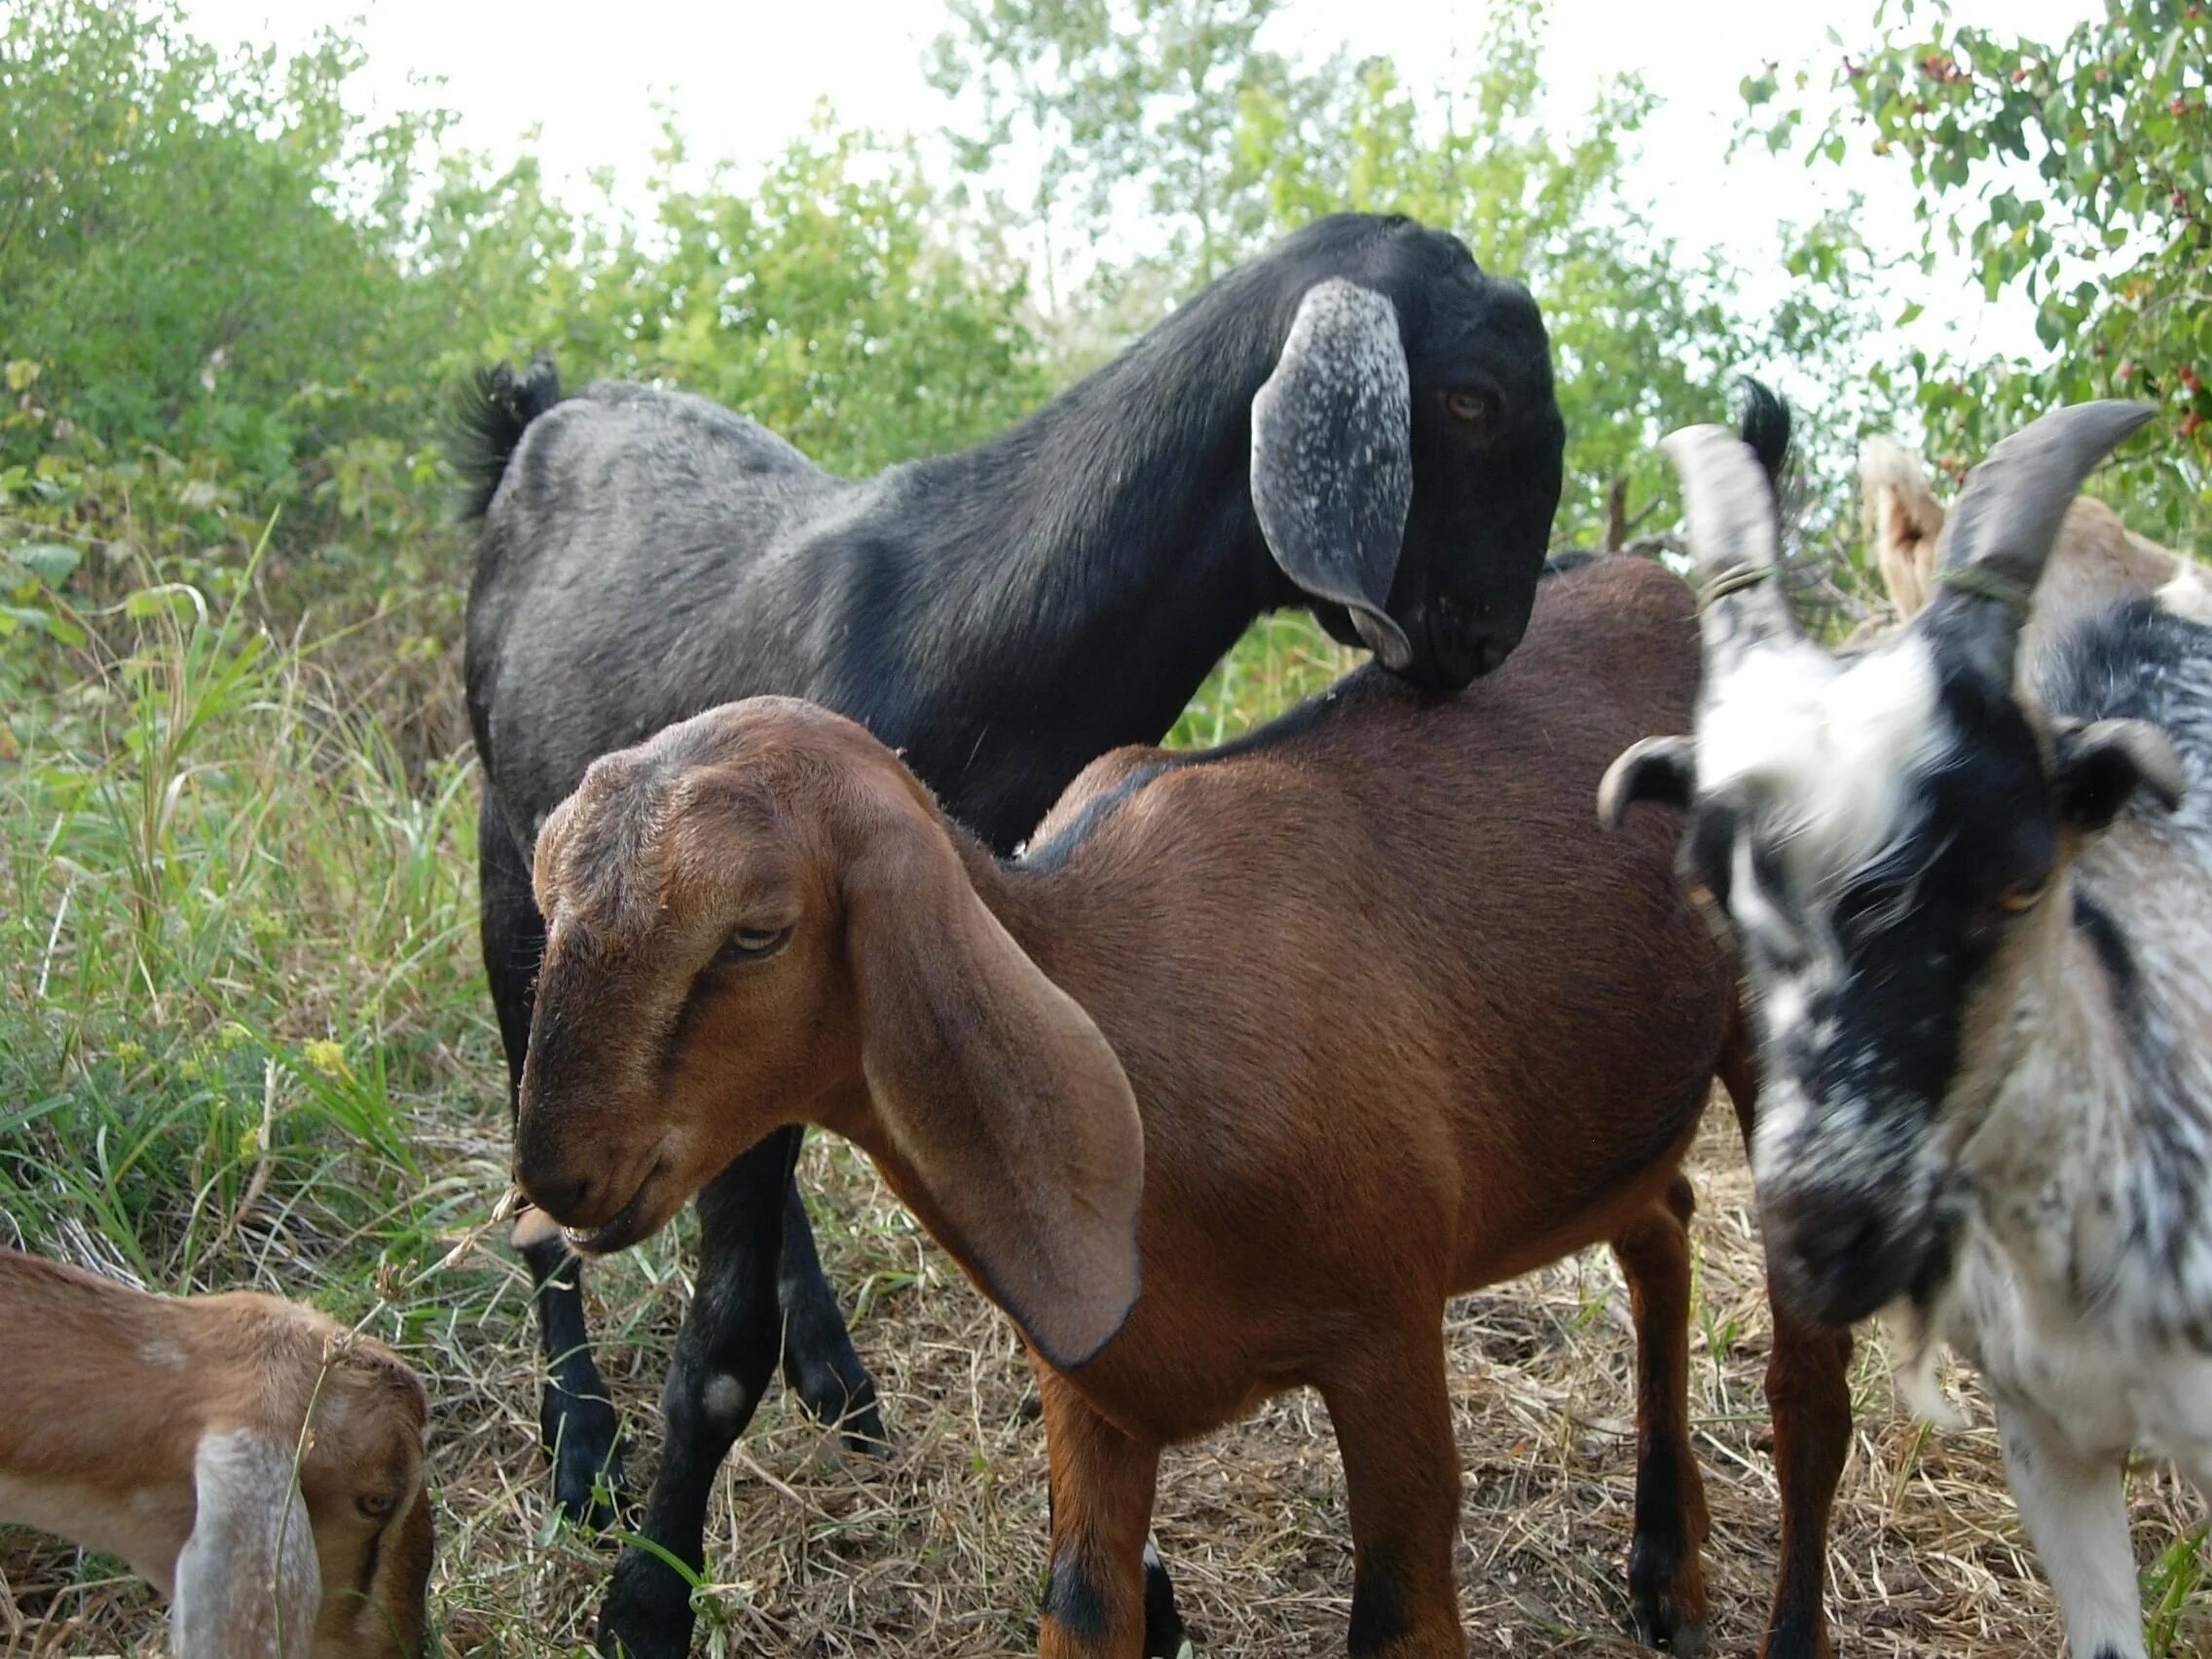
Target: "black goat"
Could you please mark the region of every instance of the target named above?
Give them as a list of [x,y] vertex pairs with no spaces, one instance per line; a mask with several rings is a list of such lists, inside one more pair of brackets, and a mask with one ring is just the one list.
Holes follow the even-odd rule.
[[[483,533],[468,612],[468,704],[487,781],[481,830],[484,954],[511,1071],[520,1077],[544,930],[532,899],[528,852],[539,825],[595,757],[714,705],[763,692],[800,695],[856,719],[902,755],[954,814],[999,852],[1012,848],[1091,757],[1163,733],[1209,668],[1257,613],[1299,604],[1424,688],[1452,691],[1503,660],[1526,626],[1559,492],[1564,435],[1538,310],[1521,285],[1484,276],[1459,240],[1404,219],[1341,214],[1315,223],[1212,285],[1107,366],[995,440],[857,482],[832,478],[759,425],[693,396],[611,384],[561,402],[549,367],[484,376],[470,417]],[[698,1563],[712,1477],[759,1399],[778,1356],[810,1410],[879,1442],[873,1384],[851,1347],[790,1179],[799,1136],[783,1130],[742,1158],[699,1194],[703,1259],[664,1397],[666,1446],[641,1530],[665,1550]],[[614,1419],[589,1352],[573,1259],[550,1227],[524,1229],[552,1373],[542,1423],[563,1505],[589,1514],[595,1477],[618,1486]],[[636,1658],[682,1652],[691,1627],[687,1588],[654,1552],[631,1548],[618,1566],[598,1640]],[[1154,1643],[1172,1653],[1172,1602],[1160,1575]]]

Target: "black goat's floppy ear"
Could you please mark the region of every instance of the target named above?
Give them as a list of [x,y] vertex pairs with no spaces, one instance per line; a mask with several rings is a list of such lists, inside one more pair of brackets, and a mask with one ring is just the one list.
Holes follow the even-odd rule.
[[1401,672],[1413,660],[1410,643],[1387,609],[1412,497],[1410,377],[1394,307],[1385,296],[1352,282],[1333,277],[1311,286],[1301,301],[1273,372],[1252,401],[1251,493],[1260,525],[1276,563],[1305,593],[1347,608],[1359,634],[1387,668]]

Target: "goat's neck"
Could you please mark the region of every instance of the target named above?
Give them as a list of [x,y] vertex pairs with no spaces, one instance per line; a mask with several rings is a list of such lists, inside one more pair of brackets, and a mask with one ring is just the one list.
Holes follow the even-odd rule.
[[2071,894],[2062,889],[2050,895],[2055,909],[2025,965],[2006,1025],[2007,1048],[1988,1111],[1963,1151],[1963,1164],[1973,1185],[1975,1214],[2032,1301],[2057,1315],[2110,1319],[2118,1335],[2163,1341],[2194,1326],[2212,1337],[2212,1194],[2204,1189],[2212,1170],[2212,1083],[2194,1046],[2177,1040],[2170,1010],[2154,1000],[2167,987],[2154,980],[2125,992],[2071,914]]
[[[913,526],[933,578],[962,586],[975,623],[961,637],[988,644],[988,660],[965,666],[994,685],[1004,720],[1048,717],[1059,726],[1099,724],[1081,733],[1094,753],[1121,743],[1156,740],[1250,618],[1300,597],[1270,556],[1249,496],[1250,402],[1272,372],[1296,296],[1276,294],[1286,278],[1264,262],[1216,284],[1102,368],[1008,431],[959,454],[916,463],[902,487],[929,499],[932,512]],[[1094,722],[1065,695],[1070,663],[1093,663],[1100,678],[1085,701],[1112,712]]]

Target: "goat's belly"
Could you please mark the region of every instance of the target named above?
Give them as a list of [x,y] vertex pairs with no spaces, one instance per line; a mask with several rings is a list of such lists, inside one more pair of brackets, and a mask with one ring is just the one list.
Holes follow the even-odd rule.
[[123,1496],[79,1483],[48,1483],[0,1474],[0,1521],[20,1525],[127,1561],[134,1571],[166,1595],[171,1588],[175,1560],[194,1519],[188,1498],[181,1507],[168,1494],[148,1491]]

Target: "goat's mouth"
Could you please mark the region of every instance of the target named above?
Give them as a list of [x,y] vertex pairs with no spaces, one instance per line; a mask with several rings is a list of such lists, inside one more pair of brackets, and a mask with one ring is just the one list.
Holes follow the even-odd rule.
[[607,1222],[593,1229],[563,1227],[563,1236],[573,1250],[584,1255],[606,1255],[630,1246],[656,1233],[669,1217],[656,1211],[648,1201],[663,1171],[657,1161],[620,1210]]

